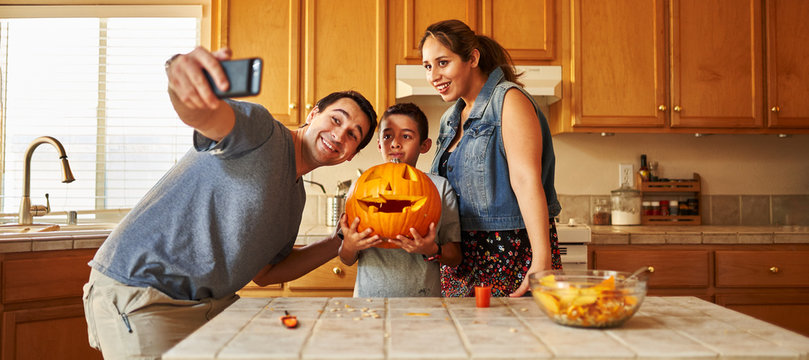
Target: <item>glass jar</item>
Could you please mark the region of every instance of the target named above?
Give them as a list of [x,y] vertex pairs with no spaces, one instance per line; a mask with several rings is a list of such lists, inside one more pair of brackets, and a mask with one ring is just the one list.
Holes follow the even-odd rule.
[[639,225],[641,222],[641,196],[639,191],[625,185],[620,188],[611,191],[611,219],[612,225]]
[[593,219],[593,225],[611,225],[611,218],[610,207],[608,203],[607,199],[597,199],[594,204]]

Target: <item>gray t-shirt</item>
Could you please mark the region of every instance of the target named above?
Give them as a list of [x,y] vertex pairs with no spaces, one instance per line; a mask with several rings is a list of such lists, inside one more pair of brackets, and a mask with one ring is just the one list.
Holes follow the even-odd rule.
[[[408,297],[441,296],[440,271],[440,263],[436,261],[425,261],[421,254],[411,254],[399,248],[393,249],[386,249],[373,247],[359,252],[358,269],[354,292],[354,297]],[[437,175],[427,174],[436,186],[442,198],[442,216],[436,225],[437,243],[441,245],[451,242],[460,242],[460,224],[456,194],[446,179]]]
[[223,298],[245,286],[266,264],[279,262],[291,252],[297,235],[305,202],[305,191],[302,181],[296,178],[295,150],[291,132],[273,118],[263,106],[246,102],[228,101],[237,116],[234,128],[219,144],[194,132],[194,147],[173,166],[126,216],[101,246],[90,264],[93,268],[118,281],[131,286],[153,287],[176,299]]

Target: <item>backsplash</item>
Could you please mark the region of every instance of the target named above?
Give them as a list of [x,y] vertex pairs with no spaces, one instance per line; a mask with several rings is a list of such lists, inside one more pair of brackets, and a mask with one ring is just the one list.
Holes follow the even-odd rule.
[[[772,225],[779,226],[793,225],[804,226],[809,225],[809,195],[702,195],[700,199],[702,225],[729,225],[762,226]],[[592,224],[594,203],[600,199],[610,199],[608,195],[559,195],[562,211],[559,216],[559,221],[566,224],[572,219],[577,223]]]

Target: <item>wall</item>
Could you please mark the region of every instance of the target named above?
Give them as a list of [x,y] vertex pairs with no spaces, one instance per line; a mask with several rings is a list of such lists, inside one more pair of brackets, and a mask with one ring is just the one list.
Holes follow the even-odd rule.
[[[662,176],[670,178],[691,178],[696,171],[702,178],[703,223],[722,225],[809,224],[809,135],[793,135],[782,139],[774,135],[709,135],[701,137],[685,134],[619,134],[604,137],[599,134],[562,134],[553,137],[557,162],[556,169],[556,188],[565,209],[560,217],[563,222],[570,218],[589,223],[592,199],[609,196],[611,190],[618,188],[618,167],[620,163],[632,163],[637,171],[640,154],[647,154],[648,159],[659,161]],[[334,167],[317,169],[312,176],[313,180],[323,183],[329,193],[334,193],[338,181],[357,177],[356,168],[365,169],[381,162],[375,140],[350,162]],[[430,137],[435,139],[438,131],[438,120],[448,106],[437,97],[420,96],[401,99],[400,102],[416,102],[424,110],[431,122]],[[429,169],[435,148],[421,157],[417,167],[425,172]],[[319,193],[319,189],[308,188],[310,194]]]

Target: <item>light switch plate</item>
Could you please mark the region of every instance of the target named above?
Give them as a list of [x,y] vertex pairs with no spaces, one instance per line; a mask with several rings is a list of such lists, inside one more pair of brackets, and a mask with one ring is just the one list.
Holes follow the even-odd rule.
[[633,164],[627,164],[623,163],[619,165],[619,188],[625,184],[629,187],[634,187],[634,168]]

